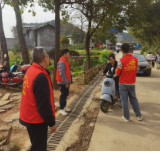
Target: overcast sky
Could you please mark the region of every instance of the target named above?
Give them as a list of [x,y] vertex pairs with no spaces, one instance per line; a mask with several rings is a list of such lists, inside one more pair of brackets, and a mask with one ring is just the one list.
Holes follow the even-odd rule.
[[[32,23],[38,22],[36,23],[41,22],[49,21],[55,19],[55,15],[53,13],[49,12],[43,12],[43,8],[42,8],[37,5],[35,6],[36,16],[34,17],[33,18],[32,13],[28,13],[28,10],[30,9],[27,8],[22,16],[23,20],[23,22],[31,23],[34,22]],[[12,7],[6,5],[3,10],[3,24],[6,38],[10,38],[12,37],[11,28],[11,27],[16,25],[16,22],[14,10],[13,11]]]

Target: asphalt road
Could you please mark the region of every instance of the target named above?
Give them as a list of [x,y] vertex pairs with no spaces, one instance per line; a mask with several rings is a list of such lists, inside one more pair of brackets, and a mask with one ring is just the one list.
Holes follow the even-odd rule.
[[[100,111],[97,120],[93,134],[90,142],[89,151],[160,151],[160,70],[152,69],[152,73],[150,77],[140,76],[137,77],[136,88],[137,98],[138,98],[142,114],[144,119],[142,122],[138,122],[137,118],[134,113],[129,102],[131,122],[125,122],[122,118],[122,110],[120,107],[120,103],[118,102],[110,109],[108,113],[105,114]],[[117,55],[117,60],[122,57],[122,54]]]

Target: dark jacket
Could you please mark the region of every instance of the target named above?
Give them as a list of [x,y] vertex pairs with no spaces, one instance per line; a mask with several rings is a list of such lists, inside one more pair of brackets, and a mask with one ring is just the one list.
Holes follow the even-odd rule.
[[[103,72],[105,75],[108,71],[110,75],[111,74],[112,74],[111,70],[112,66],[111,62],[110,64],[109,62]],[[115,71],[117,67],[118,63],[116,60],[114,66],[114,70],[113,74],[115,74]]]
[[[27,127],[37,128],[46,126],[50,126],[51,127],[55,125],[55,116],[54,118],[53,113],[50,100],[50,93],[48,80],[44,73],[40,73],[35,79],[33,83],[33,90],[37,103],[37,109],[39,112],[39,113],[43,118],[45,122],[46,123],[34,124],[27,123],[20,119],[19,120],[21,124]],[[49,75],[50,75],[49,71],[46,70]],[[44,110],[47,114],[44,115]],[[44,106],[45,104],[45,108]]]

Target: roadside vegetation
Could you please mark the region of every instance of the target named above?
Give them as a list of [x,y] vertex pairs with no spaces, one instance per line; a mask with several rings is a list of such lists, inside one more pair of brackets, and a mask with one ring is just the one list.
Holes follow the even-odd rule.
[[[91,67],[92,67],[105,63],[109,62],[108,61],[109,56],[112,52],[109,50],[104,49],[104,47],[100,47],[102,48],[92,48],[91,52],[90,53],[91,63]],[[83,80],[83,73],[85,69],[85,66],[87,62],[87,58],[84,59],[82,65],[79,61],[75,61],[75,60],[71,58],[69,59],[71,70],[71,74],[72,72],[73,79],[78,79],[77,77]],[[10,67],[16,63],[17,62],[21,62],[22,60],[22,56],[20,50],[20,48],[17,41],[14,45],[14,47],[10,52],[9,50]],[[69,49],[72,50],[72,55],[86,57],[86,53],[85,48],[83,44],[79,45],[75,45],[69,46]],[[54,51],[50,51],[48,52],[50,55],[50,65],[47,69],[51,72],[51,77],[53,77],[52,72],[53,74],[54,66],[54,61],[52,56],[54,53]],[[32,57],[31,55],[32,51],[33,50],[29,49],[29,54],[30,64],[32,61]],[[81,81],[80,83],[82,83]]]

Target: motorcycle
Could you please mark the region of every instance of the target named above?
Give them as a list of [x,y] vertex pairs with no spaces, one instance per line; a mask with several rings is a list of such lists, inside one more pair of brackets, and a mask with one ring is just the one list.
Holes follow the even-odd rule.
[[[15,87],[19,86],[17,87],[22,88],[23,80],[24,76],[26,72],[29,68],[32,65],[25,65],[20,68],[21,72],[8,72],[7,67],[9,65],[4,65],[4,64],[3,60],[0,65],[0,85],[3,86]],[[13,68],[9,71],[16,71],[18,67],[15,65],[10,68]],[[7,61],[6,63],[8,63]]]
[[107,78],[104,80],[102,86],[101,91],[101,95],[100,99],[101,99],[100,107],[101,111],[105,113],[108,112],[109,108],[117,102],[118,98],[117,96],[116,98],[115,80],[114,82],[113,75],[111,74],[106,75]]
[[[17,72],[17,70],[19,66],[19,64],[22,66],[20,67],[20,71],[18,71],[19,72],[21,71],[22,73],[25,74],[26,72],[30,68],[31,65],[30,64],[23,65],[23,61],[19,62],[18,61],[10,68],[10,72]],[[18,64],[18,63],[20,63]]]

